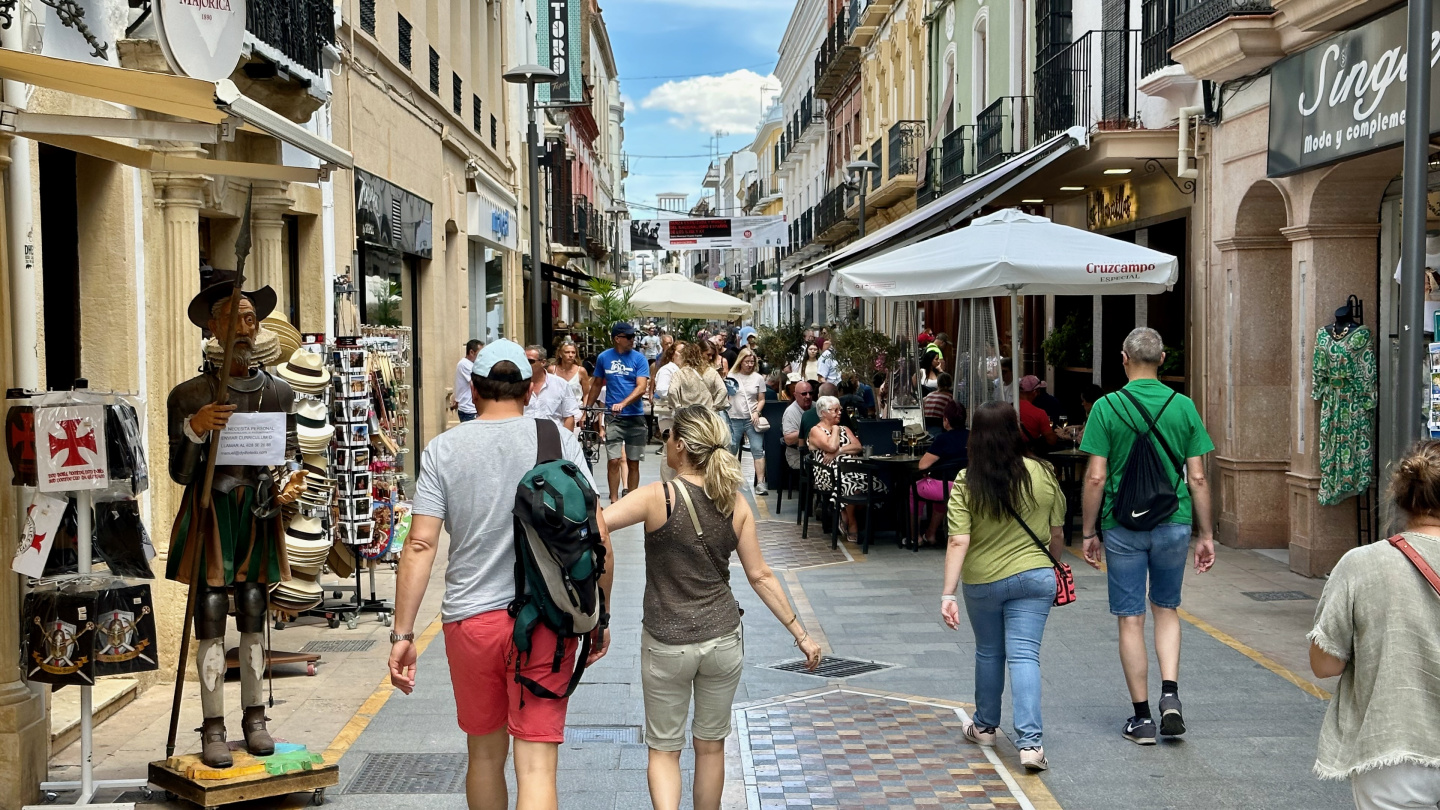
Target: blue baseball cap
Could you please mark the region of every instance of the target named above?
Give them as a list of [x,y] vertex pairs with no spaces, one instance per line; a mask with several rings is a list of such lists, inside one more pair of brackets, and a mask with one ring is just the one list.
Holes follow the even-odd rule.
[[612,325],[611,332],[612,337],[621,336],[633,337],[635,334],[635,329],[632,323],[621,321],[617,321]]
[[521,346],[507,339],[501,339],[488,344],[481,351],[475,361],[473,368],[473,375],[485,378],[492,378],[491,372],[496,364],[506,361],[513,363],[519,371],[518,379],[509,378],[505,379],[495,378],[499,381],[512,382],[530,380],[532,375],[530,362]]

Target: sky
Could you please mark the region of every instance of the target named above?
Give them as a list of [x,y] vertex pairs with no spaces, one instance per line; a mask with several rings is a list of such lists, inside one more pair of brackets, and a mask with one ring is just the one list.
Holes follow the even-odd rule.
[[634,217],[643,219],[655,204],[657,192],[688,193],[692,205],[698,198],[717,130],[727,133],[718,140],[722,156],[750,145],[763,109],[779,93],[779,82],[773,78],[778,48],[793,7],[792,0],[615,0],[601,4],[618,67],[626,110],[624,150],[632,157],[625,191]]

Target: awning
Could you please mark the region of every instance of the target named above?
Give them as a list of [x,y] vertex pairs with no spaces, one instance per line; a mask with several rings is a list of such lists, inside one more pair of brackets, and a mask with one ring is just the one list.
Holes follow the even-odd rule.
[[588,296],[593,293],[586,283],[592,278],[587,274],[551,264],[542,262],[542,280],[550,282]]
[[[42,115],[6,109],[1,129],[92,156],[154,171],[181,171],[259,179],[317,182],[332,170],[353,168],[351,154],[245,95],[229,79],[214,83],[180,76],[85,63],[0,48],[0,78],[182,118],[196,124],[103,117]],[[196,158],[174,158],[106,139],[179,140],[212,143],[233,137],[235,127],[268,134],[316,157],[323,166],[319,169]]]
[[838,268],[867,257],[912,244],[952,229],[1008,190],[1076,148],[1089,148],[1088,131],[1083,127],[1074,127],[1064,133],[1056,136],[965,182],[959,187],[935,201],[816,261],[802,271],[807,277],[833,268]]

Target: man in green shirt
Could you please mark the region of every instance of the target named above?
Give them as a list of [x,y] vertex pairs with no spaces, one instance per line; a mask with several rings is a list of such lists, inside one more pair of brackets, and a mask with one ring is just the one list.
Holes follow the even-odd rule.
[[[1092,408],[1080,449],[1091,455],[1083,490],[1084,555],[1087,563],[1098,569],[1102,561],[1101,531],[1107,568],[1110,612],[1118,617],[1120,657],[1135,711],[1123,730],[1123,737],[1142,745],[1154,745],[1158,735],[1148,702],[1148,660],[1144,632],[1147,585],[1155,624],[1155,645],[1162,676],[1160,733],[1171,737],[1185,732],[1178,692],[1180,645],[1179,605],[1192,523],[1198,524],[1196,573],[1206,572],[1214,563],[1211,502],[1202,456],[1215,449],[1190,398],[1176,393],[1158,379],[1158,369],[1164,360],[1163,341],[1155,330],[1143,327],[1133,330],[1123,343],[1122,360],[1129,381],[1124,390],[1103,398]],[[1144,533],[1120,526],[1113,513],[1116,494],[1136,438],[1147,431],[1146,414],[1154,422],[1163,444],[1150,438],[1177,494],[1179,506],[1167,521]],[[1185,475],[1181,476],[1169,451],[1184,458]],[[1126,392],[1137,400],[1146,413],[1140,413]]]

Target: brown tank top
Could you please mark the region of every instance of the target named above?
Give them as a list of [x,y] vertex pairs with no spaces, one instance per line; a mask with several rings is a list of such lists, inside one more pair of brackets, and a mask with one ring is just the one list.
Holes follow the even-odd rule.
[[675,645],[697,643],[733,632],[740,623],[739,611],[729,584],[729,560],[738,543],[731,519],[721,514],[702,489],[675,478],[673,485],[687,487],[704,535],[703,541],[696,533],[685,500],[676,493],[671,494],[672,510],[666,523],[657,530],[645,534],[646,579],[643,625],[645,630],[660,643]]

